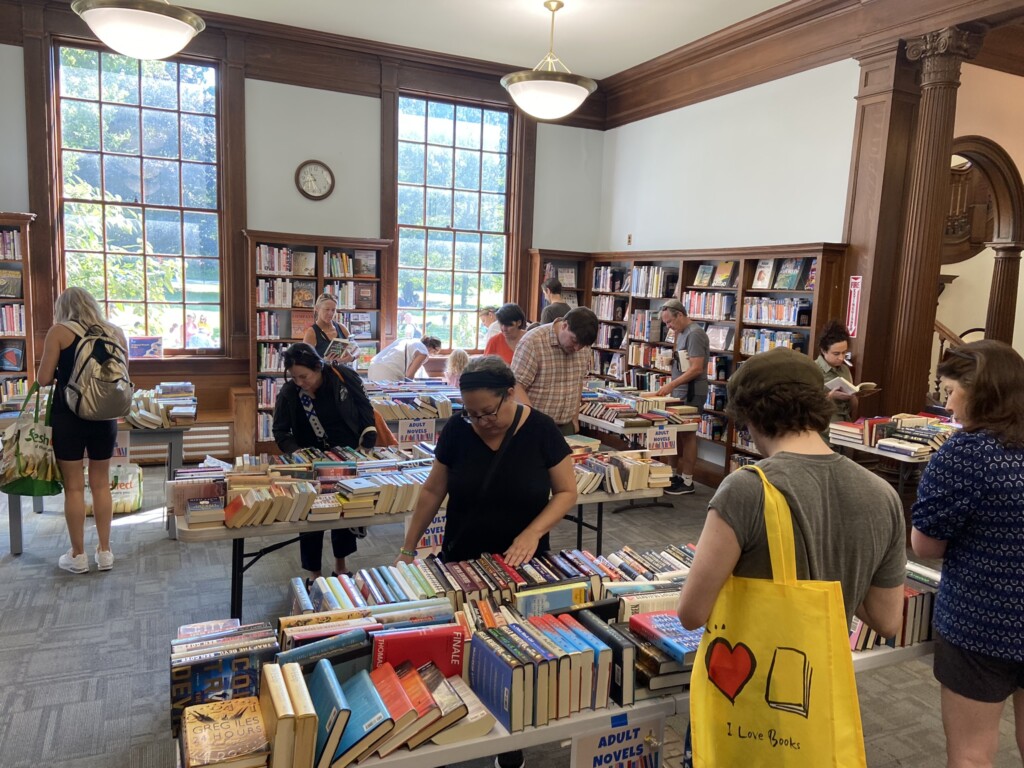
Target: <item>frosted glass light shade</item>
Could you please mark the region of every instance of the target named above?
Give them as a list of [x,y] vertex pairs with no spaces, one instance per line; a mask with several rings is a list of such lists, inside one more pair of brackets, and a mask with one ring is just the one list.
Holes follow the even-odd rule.
[[575,111],[597,87],[596,82],[590,78],[565,72],[534,69],[519,71],[507,75],[501,79],[502,86],[507,90],[518,107],[528,114],[538,119],[549,120],[561,118]]
[[166,0],[76,0],[72,4],[72,10],[81,17],[101,41],[116,52],[138,59],[164,59],[181,51],[195,35],[205,29],[205,22],[197,15],[187,10],[170,5]]

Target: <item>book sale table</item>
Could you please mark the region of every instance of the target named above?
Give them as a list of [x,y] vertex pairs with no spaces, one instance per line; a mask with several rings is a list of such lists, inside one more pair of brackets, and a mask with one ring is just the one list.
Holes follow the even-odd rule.
[[897,491],[902,497],[907,482],[916,468],[921,468],[929,462],[934,453],[929,453],[923,456],[912,457],[863,445],[842,442],[838,444],[853,450],[893,460],[898,462]]

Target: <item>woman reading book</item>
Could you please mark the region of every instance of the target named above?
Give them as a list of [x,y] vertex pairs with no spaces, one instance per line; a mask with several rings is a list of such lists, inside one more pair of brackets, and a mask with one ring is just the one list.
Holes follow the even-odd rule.
[[934,675],[941,685],[941,707],[948,766],[992,766],[998,749],[1001,716],[1007,699],[1013,697],[1018,748],[1024,750],[1024,561],[1024,358],[1007,344],[993,340],[983,340],[950,349],[936,370],[947,397],[946,408],[963,429],[945,441],[924,471],[912,511],[911,545],[919,557],[943,558],[942,573],[934,608],[935,647]]
[[[833,320],[826,325],[819,338],[819,355],[815,362],[823,374],[825,385],[838,377],[852,383],[851,371],[845,362],[851,338],[847,328],[837,321]],[[838,389],[829,389],[826,395],[836,408],[835,412],[831,418],[831,422],[844,421],[852,421],[856,415],[858,402],[857,396]]]
[[[349,368],[325,362],[313,347],[305,343],[295,343],[284,352],[283,363],[287,378],[278,395],[274,409],[273,430],[275,442],[283,453],[290,453],[302,448],[328,449],[337,446],[373,448],[377,438],[373,409],[364,391],[360,377]],[[311,580],[321,575],[323,533],[318,531],[299,534],[302,569],[308,571]],[[335,561],[334,575],[347,572],[345,558],[356,551],[356,534],[353,529],[342,528],[330,531]]]
[[[315,323],[304,331],[303,342],[315,348],[318,354],[322,356],[326,353],[331,341],[337,338],[348,339],[350,335],[348,330],[345,326],[334,319],[338,311],[337,301],[332,295],[325,293],[319,296],[314,306]],[[355,358],[347,352],[337,361],[345,364],[350,363]]]

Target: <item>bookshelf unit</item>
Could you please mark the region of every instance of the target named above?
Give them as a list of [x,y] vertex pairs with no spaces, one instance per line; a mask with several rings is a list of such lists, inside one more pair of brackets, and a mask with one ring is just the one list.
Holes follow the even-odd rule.
[[35,214],[0,212],[0,403],[27,393],[29,381],[34,379],[35,349],[32,324],[31,299],[31,270],[29,266],[29,229]]
[[326,292],[336,297],[339,311],[336,320],[346,326],[363,351],[355,365],[357,371],[366,372],[370,358],[382,347],[382,268],[390,256],[392,240],[318,236],[249,230],[245,234],[250,291],[250,377],[257,401],[256,451],[273,451],[272,416],[277,393],[284,380],[284,372],[280,367],[280,354],[291,344],[301,340],[305,330],[315,322],[313,307],[317,297]]
[[546,249],[529,249],[530,271],[533,281],[528,290],[527,304],[522,307],[529,320],[539,320],[541,313],[546,305],[541,288],[542,281],[550,277],[558,277],[563,285],[563,297],[571,307],[575,299],[575,306],[590,306],[591,265],[590,254],[581,252]]
[[[593,296],[591,305],[599,319],[599,341],[595,345],[595,363],[614,354],[626,358],[618,377],[600,376],[607,381],[651,391],[668,380],[673,345],[671,333],[662,325],[658,311],[666,298],[677,297],[687,306],[689,315],[707,331],[711,345],[708,366],[709,393],[698,435],[703,446],[696,476],[703,484],[716,485],[732,467],[759,459],[748,436],[731,424],[724,411],[728,376],[750,355],[777,346],[791,346],[816,357],[817,334],[828,320],[841,316],[845,294],[842,265],[846,245],[814,242],[810,244],[683,251],[600,253],[593,255]],[[614,347],[619,335],[615,328],[624,328],[622,347]],[[623,321],[615,320],[621,306]],[[778,276],[787,267],[787,280]]]

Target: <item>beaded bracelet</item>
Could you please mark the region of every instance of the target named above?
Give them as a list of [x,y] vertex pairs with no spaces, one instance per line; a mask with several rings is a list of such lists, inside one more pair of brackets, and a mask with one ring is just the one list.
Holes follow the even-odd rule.
[[400,548],[399,551],[400,555],[404,556],[413,557],[417,555],[416,551],[411,551],[404,548]]

